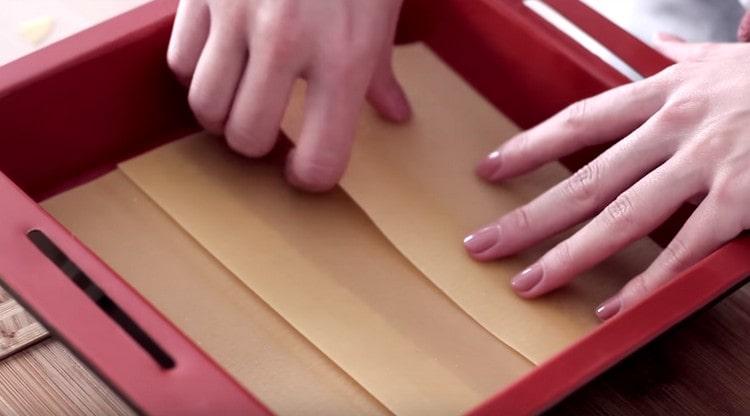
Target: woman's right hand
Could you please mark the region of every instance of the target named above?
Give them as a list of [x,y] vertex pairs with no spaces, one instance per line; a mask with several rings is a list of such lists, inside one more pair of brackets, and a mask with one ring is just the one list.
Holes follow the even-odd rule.
[[407,120],[411,113],[407,100],[393,73],[391,66],[392,42],[402,0],[181,0],[168,52],[169,66],[189,88],[189,102],[199,122],[210,132],[224,135],[233,149],[249,157],[262,157],[274,147],[293,84],[298,77],[308,81],[303,127],[297,145],[288,158],[287,177],[292,184],[309,191],[325,191],[335,186],[345,171],[360,111],[366,96],[376,109],[387,119],[398,122]]

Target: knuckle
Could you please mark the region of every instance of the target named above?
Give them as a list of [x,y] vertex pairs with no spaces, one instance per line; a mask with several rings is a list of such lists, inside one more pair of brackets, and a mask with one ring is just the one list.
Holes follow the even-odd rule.
[[357,63],[356,59],[352,56],[342,55],[336,55],[328,59],[326,65],[326,70],[331,78],[333,80],[339,85],[348,85],[358,77],[363,75],[361,68]]
[[376,60],[379,49],[383,47],[382,43],[378,42],[374,36],[364,36],[355,37],[354,41],[350,41],[349,46],[349,52],[352,56],[355,63],[359,65],[364,65],[371,66]]
[[213,133],[220,133],[223,131],[225,119],[225,115],[220,106],[216,106],[207,94],[196,93],[194,89],[191,89],[188,98],[189,105],[200,124],[209,131]]
[[358,62],[371,61],[376,52],[387,44],[380,35],[382,31],[376,26],[365,24],[357,24],[356,20],[349,17],[338,20],[336,24],[332,25],[329,35],[329,42],[326,46],[329,50],[337,55],[342,56],[348,55],[353,57]]
[[682,122],[688,117],[686,109],[685,102],[677,101],[679,102],[671,102],[664,106],[659,115],[662,122],[669,124],[673,124]]
[[247,34],[247,30],[253,18],[246,2],[236,1],[208,2],[208,15],[210,18],[210,29],[219,33],[235,37],[243,37]]
[[588,107],[591,99],[584,99],[568,106],[563,112],[563,124],[571,128],[581,127],[580,126],[585,120],[587,116]]
[[264,149],[260,148],[257,141],[249,134],[246,129],[229,125],[225,130],[225,134],[227,145],[234,151],[249,157],[260,157],[268,152]]
[[628,295],[628,298],[636,299],[640,299],[650,293],[650,288],[648,280],[644,274],[640,274],[632,279],[626,286],[625,291]]
[[684,73],[685,64],[676,63],[676,64],[671,65],[666,68],[662,70],[657,74],[655,78],[668,83],[681,79]]
[[626,194],[620,194],[610,205],[605,208],[604,217],[608,224],[615,228],[628,227],[634,225],[635,219],[631,197]]
[[522,206],[513,211],[509,218],[512,225],[516,230],[521,231],[526,231],[530,229],[531,225],[529,218],[528,211],[526,207]]
[[666,271],[673,273],[681,270],[685,263],[686,256],[688,249],[684,242],[681,238],[675,238],[671,243],[666,246],[662,252],[663,260],[663,264]]
[[168,66],[172,72],[182,79],[189,79],[193,74],[194,69],[191,64],[190,60],[186,55],[186,53],[179,44],[174,42],[170,44],[167,53],[167,62]]
[[172,43],[168,49],[167,56],[167,62],[168,66],[172,71],[180,76],[185,76],[185,60],[183,57],[183,53],[179,47]]
[[[735,143],[731,136],[732,132],[724,128],[728,123],[720,116],[700,122],[701,126],[692,133],[692,137],[685,138],[678,148],[679,152],[678,157],[682,158],[687,163],[692,163],[694,167],[691,171],[698,172],[704,176],[710,174],[710,172],[721,172],[728,173],[729,167],[727,162],[728,156],[733,154]],[[717,166],[721,166],[724,168],[720,170],[713,169]],[[716,131],[721,131],[725,134],[716,135]]]
[[744,194],[741,189],[737,189],[738,185],[737,181],[725,179],[718,179],[711,190],[712,198],[716,206],[727,207],[736,206],[738,203],[743,204]]
[[318,192],[329,190],[335,186],[343,173],[335,161],[330,156],[322,155],[307,160],[302,163],[298,164],[295,170],[296,181],[303,187],[308,190]]
[[689,72],[691,67],[689,63],[682,62],[671,65],[661,71],[655,75],[637,84],[641,84],[645,88],[655,90],[671,90],[678,87],[682,83],[690,76]]
[[703,61],[710,57],[714,48],[712,44],[706,43],[696,44],[692,45],[692,51],[689,57],[690,60],[695,61]]
[[563,266],[571,264],[574,260],[572,255],[571,244],[569,240],[564,240],[557,246],[556,253],[556,260],[557,264]]
[[688,97],[678,96],[670,99],[660,111],[658,115],[661,122],[673,126],[682,126],[688,123],[694,122],[706,106],[705,100],[699,96],[692,96]]
[[227,132],[226,137],[226,142],[230,149],[237,153],[250,157],[255,156],[248,150],[250,150],[248,146],[249,140],[243,137]]
[[600,168],[597,162],[591,162],[577,171],[566,181],[565,186],[566,191],[570,197],[577,201],[587,204],[595,202],[597,195],[597,186],[600,176]]
[[334,76],[345,79],[351,79],[355,77],[364,77],[375,68],[376,61],[379,56],[376,45],[372,39],[361,39],[359,40],[347,39],[338,36],[326,45],[326,49],[322,54],[322,58],[325,59],[326,70],[331,72]]
[[297,54],[299,50],[299,45],[296,39],[292,39],[288,34],[276,39],[265,48],[266,50],[267,59],[274,64],[281,64],[291,62]]
[[695,179],[695,176],[705,176],[720,159],[722,155],[727,154],[723,151],[721,140],[717,140],[713,137],[703,136],[687,143],[682,143],[678,149],[679,153],[675,156],[684,163],[689,163],[694,167],[689,171],[679,173],[681,179]]
[[634,99],[638,99],[642,97],[652,97],[654,93],[663,82],[663,79],[657,76],[654,76],[646,79],[627,84],[621,87],[626,91],[628,96]]
[[256,31],[259,40],[255,44],[272,63],[284,63],[292,61],[299,52],[303,46],[303,37],[295,24],[289,22],[290,18],[282,16],[279,17],[273,16],[262,19]]
[[627,84],[622,87],[625,92],[624,96],[627,96],[629,101],[638,106],[651,107],[653,101],[664,102],[668,98],[668,94],[672,89],[671,83],[673,80],[658,75],[647,78],[643,80]]

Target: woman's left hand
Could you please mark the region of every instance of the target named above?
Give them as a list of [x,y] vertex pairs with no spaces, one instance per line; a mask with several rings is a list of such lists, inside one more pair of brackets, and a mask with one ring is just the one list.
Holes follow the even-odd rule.
[[750,60],[750,44],[687,44],[672,36],[661,36],[656,45],[663,53],[679,62],[651,78],[617,88],[574,104],[536,127],[514,137],[488,156],[478,167],[478,175],[495,182],[517,176],[588,146],[616,141],[611,148],[567,179],[535,199],[468,237],[464,245],[474,258],[485,261],[509,256],[561,231],[593,217],[582,229],[550,250],[540,259],[512,280],[512,286],[521,297],[533,298],[565,285],[581,273],[654,230],[687,201],[699,201],[697,208],[672,241],[649,267],[595,310],[600,319],[607,319],[637,303],[680,272],[694,264],[750,226]]

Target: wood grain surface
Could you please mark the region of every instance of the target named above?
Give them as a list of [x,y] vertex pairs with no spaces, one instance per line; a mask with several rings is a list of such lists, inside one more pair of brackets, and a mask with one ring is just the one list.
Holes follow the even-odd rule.
[[5,292],[0,289],[0,359],[21,350],[42,340],[49,336],[47,330],[28,313],[13,299]]
[[47,330],[5,292],[0,289],[0,415],[128,415],[133,413],[128,406],[85,366],[60,342],[51,338]]
[[750,415],[750,286],[745,286],[715,306],[700,313],[676,327],[580,390],[547,414],[554,415]]
[[77,360],[70,351],[59,342],[53,339],[48,339],[34,346],[12,355],[0,361],[0,414],[5,415],[128,415],[136,414],[129,407],[86,367]]

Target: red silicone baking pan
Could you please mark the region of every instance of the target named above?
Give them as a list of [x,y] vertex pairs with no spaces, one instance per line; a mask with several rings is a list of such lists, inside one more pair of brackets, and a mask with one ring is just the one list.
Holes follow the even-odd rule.
[[[136,410],[146,414],[231,414],[262,415],[271,413],[114,272],[35,203],[112,170],[119,162],[197,130],[184,93],[166,66],[166,51],[177,0],[157,0],[0,68],[0,240],[0,274],[2,284]],[[626,77],[518,0],[406,0],[399,29],[399,41],[424,41],[493,104],[522,127],[529,127],[577,100],[629,81]],[[742,283],[750,272],[750,239],[743,236],[729,243],[640,304],[601,325],[579,341],[469,412],[473,415],[540,413],[667,329]],[[571,0],[548,0],[545,5],[593,37],[642,75],[651,75],[670,64],[666,59],[579,2]],[[563,161],[574,170],[597,152],[596,148]],[[673,221],[653,236],[657,242],[666,242],[679,221]]]

